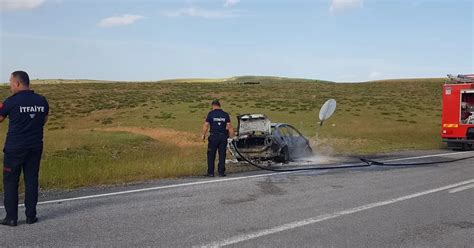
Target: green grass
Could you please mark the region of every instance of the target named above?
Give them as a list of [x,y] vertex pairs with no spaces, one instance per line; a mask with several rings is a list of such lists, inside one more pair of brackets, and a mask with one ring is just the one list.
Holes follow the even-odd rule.
[[[442,147],[439,135],[441,106],[441,87],[444,79],[423,79],[391,80],[353,84],[347,83],[336,83],[314,80],[246,76],[226,79],[210,80],[189,79],[165,81],[154,83],[103,83],[95,81],[63,80],[59,83],[54,80],[43,81],[39,84],[32,83],[36,91],[48,97],[51,106],[50,121],[46,127],[45,151],[40,180],[42,188],[72,188],[91,185],[108,184],[163,178],[200,175],[205,172],[205,144],[184,147],[177,144],[174,139],[153,139],[147,136],[123,132],[105,132],[101,129],[117,127],[165,128],[181,131],[197,143],[203,119],[209,110],[210,100],[220,98],[224,109],[231,114],[235,123],[235,115],[255,112],[267,114],[274,122],[284,122],[292,124],[309,137],[314,137],[318,126],[317,113],[326,99],[333,98],[338,102],[336,113],[323,127],[317,141],[316,150],[330,146],[335,154],[362,154],[409,149],[429,149]],[[8,97],[8,87],[4,86],[0,88],[0,98]],[[4,139],[7,123],[0,125],[0,141]]]

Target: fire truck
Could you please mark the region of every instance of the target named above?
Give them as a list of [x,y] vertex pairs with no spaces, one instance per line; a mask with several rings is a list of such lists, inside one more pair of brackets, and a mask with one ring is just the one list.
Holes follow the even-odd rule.
[[448,78],[443,87],[442,120],[442,126],[441,135],[444,143],[445,141],[448,147],[457,150],[470,150],[474,148],[474,74],[464,75],[459,75],[455,76],[448,74]]

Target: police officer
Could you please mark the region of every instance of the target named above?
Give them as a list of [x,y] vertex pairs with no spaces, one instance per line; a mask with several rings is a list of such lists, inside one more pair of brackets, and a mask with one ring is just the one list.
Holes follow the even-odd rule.
[[202,137],[204,141],[207,133],[210,127],[210,134],[208,140],[208,149],[207,154],[208,170],[207,175],[210,177],[214,177],[214,170],[215,164],[216,152],[217,150],[219,154],[218,171],[219,176],[223,177],[226,176],[225,171],[226,150],[227,146],[227,141],[230,135],[232,138],[234,135],[234,130],[231,124],[230,116],[225,112],[221,109],[221,105],[219,100],[215,100],[211,103],[212,109],[208,114],[203,126],[203,133]]
[[30,82],[28,74],[23,71],[16,71],[11,74],[10,81],[10,88],[13,95],[7,98],[4,102],[0,104],[0,122],[9,117],[9,126],[4,148],[3,180],[4,190],[4,204],[6,212],[6,216],[1,222],[2,225],[13,226],[17,226],[18,212],[18,194],[19,180],[22,169],[23,170],[25,185],[25,190],[26,224],[32,224],[38,221],[36,214],[36,207],[38,199],[38,179],[40,163],[43,147],[43,128],[48,118],[49,106],[46,98],[29,89]]

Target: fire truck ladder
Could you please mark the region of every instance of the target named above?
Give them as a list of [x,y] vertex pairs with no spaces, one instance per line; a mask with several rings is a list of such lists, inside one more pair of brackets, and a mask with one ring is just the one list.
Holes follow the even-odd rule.
[[455,76],[451,74],[448,74],[447,76],[452,82],[461,83],[469,83],[474,82],[474,74],[463,75],[459,74],[460,75]]

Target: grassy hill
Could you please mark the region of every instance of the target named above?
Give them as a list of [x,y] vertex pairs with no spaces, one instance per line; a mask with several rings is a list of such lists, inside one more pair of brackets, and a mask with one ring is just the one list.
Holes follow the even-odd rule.
[[[330,82],[332,81],[316,80],[312,79],[292,78],[269,76],[235,76],[237,77],[221,78],[193,78],[171,79],[167,79],[155,81],[148,81],[145,83],[240,83],[244,84],[249,83],[261,83],[284,82]],[[36,85],[41,84],[73,84],[96,83],[140,83],[138,82],[117,81],[103,80],[77,79],[34,79],[31,83]],[[7,83],[4,83],[0,85],[7,85]]]
[[[166,80],[157,82],[119,83],[83,80],[49,80],[33,81],[33,89],[49,98],[51,109],[50,121],[46,128],[45,151],[41,174],[41,185],[45,188],[71,188],[89,185],[117,183],[160,178],[201,175],[205,173],[205,157],[206,145],[199,139],[202,123],[209,109],[211,99],[219,98],[225,110],[231,114],[234,122],[236,115],[246,113],[265,113],[275,122],[291,123],[312,139],[316,151],[334,154],[362,154],[409,149],[429,149],[442,147],[440,137],[441,89],[444,79],[423,79],[389,80],[360,83],[334,83],[315,80],[244,76],[231,78],[207,80],[197,79]],[[315,137],[318,124],[317,116],[320,107],[329,97],[338,101],[336,113],[321,130],[319,137]],[[0,99],[9,95],[7,86],[0,86]],[[0,125],[0,140],[4,140],[7,122]]]

